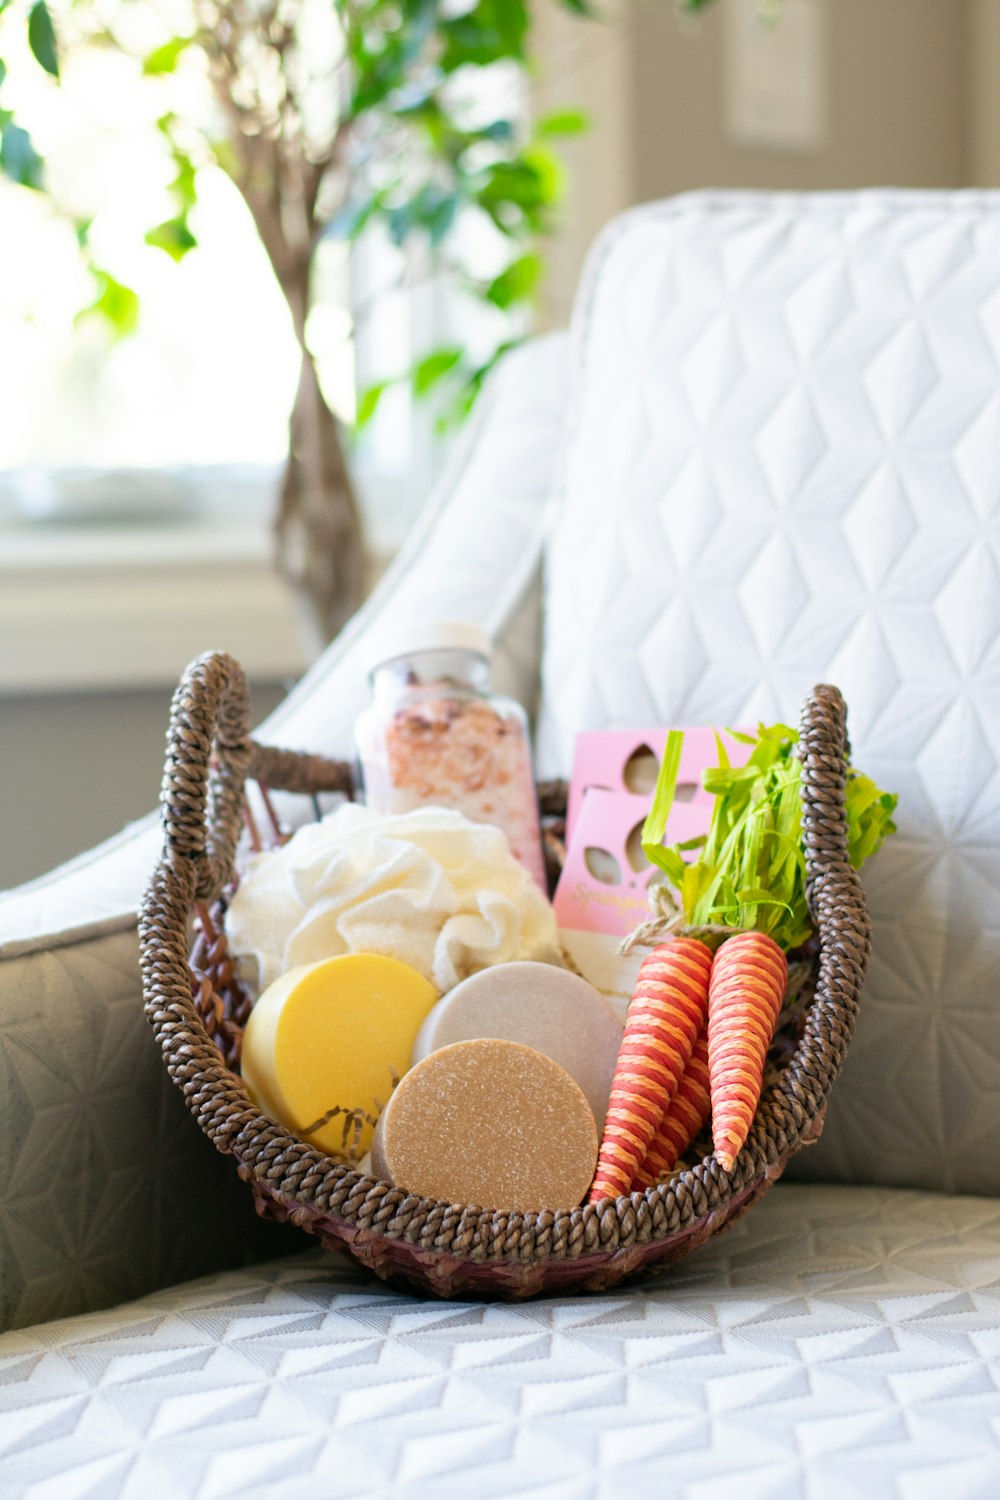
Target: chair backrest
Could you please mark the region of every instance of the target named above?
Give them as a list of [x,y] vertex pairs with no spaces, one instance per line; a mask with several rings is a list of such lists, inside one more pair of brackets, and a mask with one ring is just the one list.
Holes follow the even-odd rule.
[[793,719],[807,688],[832,680],[847,696],[855,762],[900,796],[899,831],[865,873],[875,927],[875,949],[853,1053],[832,1098],[824,1140],[799,1160],[803,1174],[1000,1193],[1000,195],[880,192],[845,195],[699,194],[635,210],[610,226],[594,249],[574,317],[576,385],[548,567],[540,758],[546,773],[568,766],[576,728]]

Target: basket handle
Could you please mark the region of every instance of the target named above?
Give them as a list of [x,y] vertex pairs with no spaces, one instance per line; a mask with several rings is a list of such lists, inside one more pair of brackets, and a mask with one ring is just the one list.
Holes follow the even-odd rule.
[[206,652],[186,668],[172,699],[161,799],[166,859],[190,862],[195,870],[195,900],[214,900],[233,875],[236,846],[241,832],[244,783],[254,750],[250,735],[249,695],[245,675],[239,663],[224,652]]
[[802,762],[802,830],[806,867],[806,896],[822,943],[815,1000],[808,1014],[797,1060],[785,1076],[803,1091],[825,1098],[844,1061],[858,1012],[861,988],[871,951],[871,925],[860,876],[849,860],[846,797],[850,755],[845,701],[836,687],[820,684],[808,695],[801,714],[799,752]]
[[850,758],[846,704],[839,690],[829,684],[819,684],[807,695],[801,712],[798,754],[802,764],[802,833],[808,888],[823,874],[848,867],[848,825],[846,807],[846,791]]

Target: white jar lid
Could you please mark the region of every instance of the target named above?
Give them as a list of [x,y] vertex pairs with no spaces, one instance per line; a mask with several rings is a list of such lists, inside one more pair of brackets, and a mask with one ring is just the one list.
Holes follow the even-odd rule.
[[374,643],[376,648],[372,658],[372,671],[398,658],[425,652],[441,650],[470,652],[490,661],[492,654],[492,643],[486,631],[470,622],[420,622],[409,626],[398,624]]

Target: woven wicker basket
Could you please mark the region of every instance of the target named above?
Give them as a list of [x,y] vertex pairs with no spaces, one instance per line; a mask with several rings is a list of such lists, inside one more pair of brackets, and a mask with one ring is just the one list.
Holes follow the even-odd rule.
[[[162,798],[165,844],[141,908],[140,929],[145,1008],[171,1073],[199,1124],[220,1151],[233,1155],[263,1214],[295,1223],[331,1248],[344,1248],[382,1278],[399,1276],[438,1296],[528,1297],[548,1290],[602,1290],[647,1269],[678,1260],[748,1209],[781,1174],[792,1153],[819,1137],[829,1090],[843,1063],[854,1025],[870,944],[870,927],[859,879],[847,860],[844,797],[848,751],[844,700],[834,687],[819,686],[806,698],[801,717],[803,823],[809,899],[819,933],[811,1001],[771,1049],[771,1073],[746,1146],[728,1174],[713,1155],[648,1191],[568,1211],[513,1213],[424,1199],[337,1164],[263,1115],[251,1102],[236,1068],[247,1003],[225,949],[224,910],[244,815],[244,780],[307,795],[329,790],[350,794],[352,772],[342,763],[256,745],[250,738],[248,698],[243,671],[230,657],[215,653],[191,664],[174,696]],[[203,930],[191,950],[190,933],[195,912]],[[552,812],[557,795],[542,798]]]

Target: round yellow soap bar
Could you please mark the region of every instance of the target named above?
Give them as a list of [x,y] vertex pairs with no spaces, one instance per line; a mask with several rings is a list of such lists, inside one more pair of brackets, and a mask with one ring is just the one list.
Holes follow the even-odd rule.
[[[343,1113],[316,1129],[307,1129],[335,1107],[377,1115],[409,1066],[416,1034],[439,993],[419,972],[398,960],[374,954],[348,954],[292,969],[266,989],[253,1008],[243,1037],[241,1075],[254,1102],[268,1115],[321,1150],[337,1154],[345,1150]],[[366,1121],[357,1139],[358,1154],[364,1153],[370,1142],[373,1128]]]

